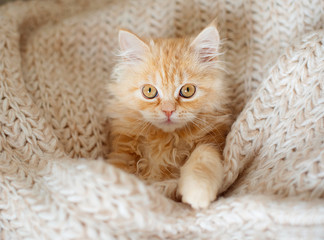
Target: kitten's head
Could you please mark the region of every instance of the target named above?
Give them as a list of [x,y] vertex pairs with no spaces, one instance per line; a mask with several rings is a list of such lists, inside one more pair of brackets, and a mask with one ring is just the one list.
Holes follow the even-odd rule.
[[107,89],[113,97],[115,113],[117,118],[121,115],[137,116],[137,122],[148,122],[166,132],[171,132],[190,124],[199,121],[201,114],[212,114],[221,108],[226,99],[224,82],[221,70],[222,66],[219,60],[219,45],[220,41],[218,32],[215,26],[210,25],[194,38],[164,39],[144,40],[129,31],[119,30],[119,42],[121,50],[121,59],[114,69],[112,82]]

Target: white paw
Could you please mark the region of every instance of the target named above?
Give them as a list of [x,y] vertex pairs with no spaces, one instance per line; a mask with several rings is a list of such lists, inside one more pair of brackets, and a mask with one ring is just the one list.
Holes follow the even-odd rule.
[[193,179],[187,179],[189,178],[181,180],[180,179],[179,186],[179,192],[182,196],[182,202],[189,204],[192,208],[196,209],[207,208],[213,200],[215,200],[217,192],[210,186],[209,187],[207,182],[205,182]]

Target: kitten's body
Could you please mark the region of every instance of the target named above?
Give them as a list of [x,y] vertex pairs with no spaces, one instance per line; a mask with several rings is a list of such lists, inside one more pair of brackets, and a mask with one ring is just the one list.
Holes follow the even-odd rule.
[[[129,32],[121,31],[120,36],[120,43],[123,53],[123,60],[115,67],[112,80],[108,87],[110,98],[108,102],[108,111],[110,116],[112,149],[108,159],[111,163],[148,181],[160,181],[170,179],[179,179],[179,191],[183,201],[188,203],[195,208],[206,207],[215,198],[223,178],[222,155],[222,150],[227,132],[231,122],[226,83],[223,78],[220,64],[218,60],[218,48],[219,40],[216,28],[210,27],[205,30],[195,39],[160,39],[144,42]],[[151,99],[145,98],[141,90],[149,84],[159,93]],[[178,93],[188,84],[195,89],[194,95],[187,98]]]
[[[225,138],[224,137],[228,129],[228,125],[222,122],[218,123],[216,122],[214,127],[208,126],[191,126],[189,125],[180,130],[172,132],[165,132],[151,125],[142,129],[135,125],[131,125],[130,122],[136,122],[135,119],[128,118],[127,120],[117,119],[111,121],[112,152],[109,158],[118,160],[123,168],[128,171],[136,174],[143,179],[148,180],[160,181],[180,177],[180,167],[183,165],[197,145],[205,143],[212,145],[221,152]],[[121,158],[119,153],[126,153],[132,156],[131,158]],[[126,162],[121,162],[120,159],[126,159]],[[212,121],[204,120],[210,124],[212,124]]]

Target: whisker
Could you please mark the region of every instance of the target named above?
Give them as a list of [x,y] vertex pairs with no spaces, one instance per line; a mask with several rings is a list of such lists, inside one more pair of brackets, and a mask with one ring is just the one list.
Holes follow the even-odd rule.
[[[196,118],[189,122],[192,124],[197,128],[204,133],[204,136],[208,135],[214,139],[214,140],[213,144],[217,145],[218,148],[221,149],[221,147],[219,143],[219,136],[214,132],[216,131],[220,136],[222,135],[221,133],[215,125],[211,126],[209,125],[210,123],[206,118],[202,118],[198,116],[196,116]],[[192,130],[189,125],[188,123],[186,126],[186,130],[190,131],[191,134]],[[184,119],[188,120],[190,119],[186,118]]]

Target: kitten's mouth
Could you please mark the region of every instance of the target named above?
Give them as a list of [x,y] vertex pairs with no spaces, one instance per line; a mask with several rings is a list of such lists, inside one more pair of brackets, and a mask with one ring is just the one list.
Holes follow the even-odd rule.
[[177,125],[180,123],[176,121],[177,120],[172,119],[169,117],[162,122],[162,123],[168,125]]
[[165,119],[161,119],[158,121],[152,121],[152,124],[156,126],[158,128],[166,132],[172,132],[176,130],[177,129],[182,128],[185,124],[177,119],[163,118]]
[[160,128],[165,131],[167,132],[171,132],[174,131],[179,128],[183,127],[183,124],[174,120],[170,119],[167,119],[165,120],[159,124],[159,128]]
[[173,124],[174,122],[169,118],[164,122],[167,124]]

